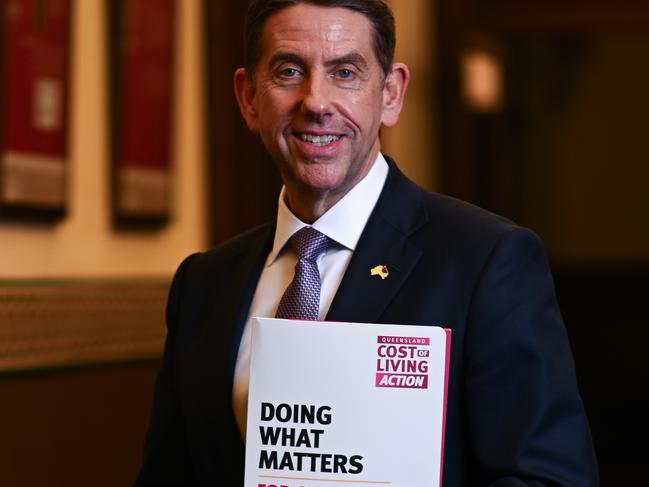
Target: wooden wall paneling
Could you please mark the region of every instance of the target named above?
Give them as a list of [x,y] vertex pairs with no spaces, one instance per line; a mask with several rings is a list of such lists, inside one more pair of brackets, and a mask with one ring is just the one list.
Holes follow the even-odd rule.
[[563,0],[559,1],[537,0],[500,0],[486,1],[474,0],[471,23],[496,32],[527,35],[536,34],[582,34],[610,32],[649,31],[649,3],[644,0]]
[[0,482],[1,486],[22,487],[44,486],[51,487],[108,487],[132,485],[141,464],[143,443],[153,396],[154,383],[160,361],[153,360],[86,367],[63,368],[25,372],[0,373],[0,402],[2,410],[0,417]]
[[[533,0],[438,0],[436,10],[437,34],[438,89],[439,107],[440,185],[441,191],[484,206],[489,206],[490,199],[483,188],[484,174],[487,170],[472,151],[486,126],[493,125],[484,117],[477,117],[464,106],[460,97],[461,80],[460,69],[460,57],[464,49],[478,39],[497,41],[505,38],[514,43],[517,36],[538,37],[588,35],[607,33],[628,33],[649,32],[649,2],[642,0],[563,0],[559,1]],[[508,190],[502,187],[491,194],[499,194]],[[515,216],[515,207],[509,215]],[[496,126],[498,117],[493,117]],[[503,164],[511,166],[511,161]]]
[[141,453],[151,405],[154,385],[165,336],[164,311],[168,286],[168,280],[125,281],[111,280],[67,280],[63,281],[0,281],[0,403],[3,413],[0,418],[0,484],[15,487],[42,485],[54,487],[108,487],[132,484],[141,462]]
[[145,282],[141,283],[108,281],[90,281],[32,282],[13,281],[0,283],[0,372],[39,369],[160,358],[165,337],[164,314],[168,282]]
[[214,0],[204,0],[204,9],[208,97],[207,106],[208,147],[209,155],[208,185],[210,238],[212,244],[217,244],[245,230],[274,218],[278,194],[281,183],[277,170],[257,136],[249,132],[240,114],[233,92],[233,77],[235,69],[243,65],[243,25],[247,2],[222,2]]
[[467,30],[466,22],[469,5],[467,0],[446,1],[439,0],[436,9],[436,28],[437,36],[435,49],[437,49],[438,96],[439,144],[440,165],[439,169],[440,191],[470,201],[477,202],[478,196],[477,168],[475,160],[470,155],[471,146],[466,139],[471,123],[469,116],[460,100],[460,62],[459,57]]

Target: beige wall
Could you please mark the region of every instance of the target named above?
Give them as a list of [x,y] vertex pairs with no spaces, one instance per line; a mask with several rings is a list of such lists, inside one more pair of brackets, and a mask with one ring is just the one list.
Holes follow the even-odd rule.
[[177,60],[175,78],[175,122],[172,222],[159,231],[151,233],[123,232],[117,233],[112,229],[109,212],[107,87],[104,2],[86,0],[73,3],[70,116],[69,216],[53,226],[45,226],[0,222],[0,279],[49,277],[154,276],[171,274],[185,254],[202,248],[206,245],[204,190],[204,133],[202,125],[202,70],[200,0],[185,0],[177,3]]
[[434,10],[435,2],[431,0],[391,0],[391,4],[395,15],[397,27],[397,48],[394,60],[407,63],[411,73],[411,80],[402,114],[399,122],[395,127],[385,130],[382,139],[382,150],[395,159],[404,173],[424,187],[433,190],[437,187],[436,133],[434,69],[435,65],[434,48],[435,37],[434,22]]

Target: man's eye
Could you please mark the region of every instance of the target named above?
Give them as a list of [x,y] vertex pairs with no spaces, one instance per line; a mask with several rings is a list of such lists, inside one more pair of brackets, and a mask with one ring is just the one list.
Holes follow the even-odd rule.
[[348,79],[352,77],[353,75],[353,71],[349,69],[340,69],[338,72],[338,76],[343,79]]
[[286,68],[282,70],[281,70],[280,74],[284,77],[293,77],[297,75],[298,74],[298,70],[295,68]]

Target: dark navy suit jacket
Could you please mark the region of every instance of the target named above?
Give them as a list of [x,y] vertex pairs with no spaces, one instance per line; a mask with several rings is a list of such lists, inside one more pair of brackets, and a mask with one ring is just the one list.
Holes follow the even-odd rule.
[[[326,318],[333,321],[396,323],[443,326],[452,329],[443,483],[445,487],[476,486],[598,486],[596,463],[588,425],[577,387],[571,350],[556,300],[551,274],[542,245],[531,231],[463,202],[420,189],[400,173],[391,160],[390,171],[384,189],[362,235]],[[142,467],[135,486],[242,486],[245,451],[231,410],[233,373],[240,338],[262,266],[273,242],[273,222],[251,231],[210,252],[190,256],[179,266],[170,291],[167,313],[168,337],[158,379]],[[386,264],[391,275],[385,281],[369,275],[371,267]]]

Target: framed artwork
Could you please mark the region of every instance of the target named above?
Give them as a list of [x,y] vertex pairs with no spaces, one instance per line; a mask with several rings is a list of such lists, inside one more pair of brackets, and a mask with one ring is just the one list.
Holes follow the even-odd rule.
[[0,52],[0,216],[23,216],[49,219],[61,217],[66,213],[66,193],[68,165],[68,113],[70,42],[70,0],[8,0],[1,3]]
[[175,0],[111,0],[108,4],[111,66],[112,190],[113,219],[116,226],[159,226],[165,224],[170,215],[173,85],[174,49],[174,24]]

